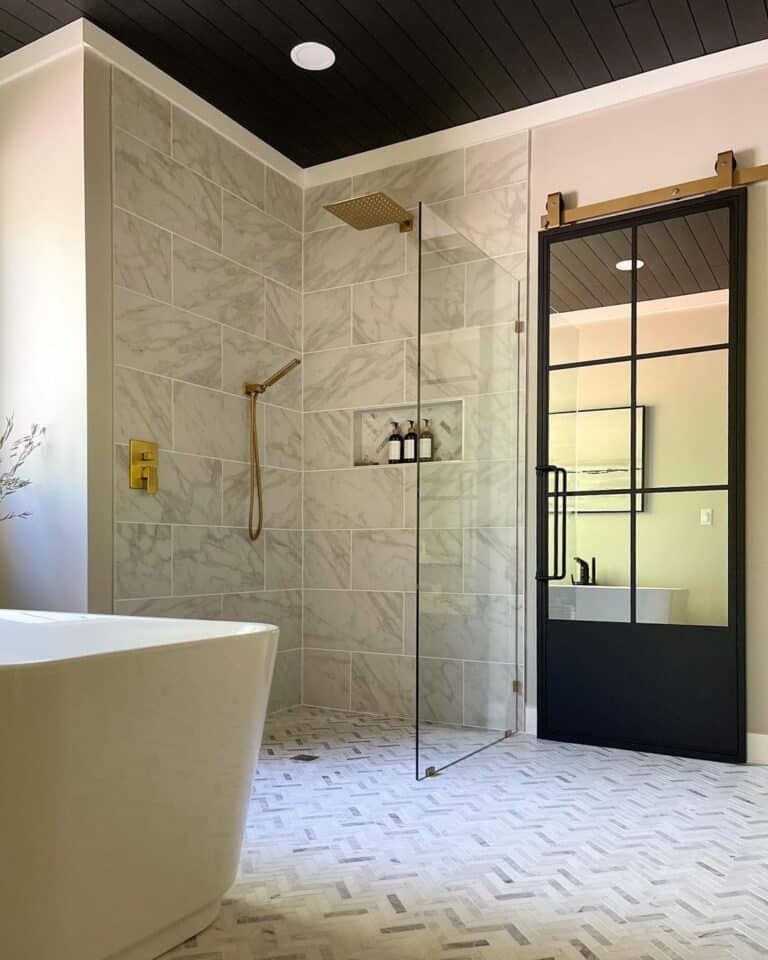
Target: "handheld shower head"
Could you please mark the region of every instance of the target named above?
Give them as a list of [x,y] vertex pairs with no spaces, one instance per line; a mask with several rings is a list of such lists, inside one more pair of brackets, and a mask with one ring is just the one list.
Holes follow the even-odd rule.
[[260,394],[280,380],[301,363],[300,358],[293,358],[262,383],[250,383],[246,382],[244,385],[244,393],[248,395],[255,394]]

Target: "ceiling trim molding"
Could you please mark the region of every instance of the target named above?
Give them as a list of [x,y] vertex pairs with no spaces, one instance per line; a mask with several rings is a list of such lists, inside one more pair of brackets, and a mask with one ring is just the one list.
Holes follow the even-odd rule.
[[0,58],[0,85],[10,82],[67,54],[83,47],[82,19],[69,24],[26,45]]
[[723,78],[735,74],[768,66],[768,40],[762,40],[664,67],[511,111],[423,136],[314,166],[304,169],[305,188],[375,171],[385,167],[500,138],[632,101]]

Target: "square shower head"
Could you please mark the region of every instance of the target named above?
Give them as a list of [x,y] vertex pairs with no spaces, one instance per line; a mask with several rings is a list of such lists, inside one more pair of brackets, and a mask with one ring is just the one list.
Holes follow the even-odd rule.
[[383,192],[376,192],[323,206],[326,210],[356,229],[361,230],[396,223],[400,225],[400,232],[410,232],[413,228],[413,221],[407,210]]

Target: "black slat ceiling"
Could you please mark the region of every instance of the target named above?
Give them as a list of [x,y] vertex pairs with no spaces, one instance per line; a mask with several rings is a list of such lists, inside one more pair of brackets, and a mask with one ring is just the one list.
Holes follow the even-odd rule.
[[[89,19],[304,167],[549,99],[655,68],[768,37],[768,14],[764,0],[0,0],[0,56],[82,16]],[[325,73],[308,73],[293,66],[288,55],[293,45],[304,40],[324,41],[336,51],[336,65]]]

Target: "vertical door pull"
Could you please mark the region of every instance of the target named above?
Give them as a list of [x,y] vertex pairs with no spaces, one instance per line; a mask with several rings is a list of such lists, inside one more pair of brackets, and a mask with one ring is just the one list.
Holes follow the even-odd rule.
[[[536,467],[540,485],[540,501],[547,517],[549,513],[549,497],[548,475],[554,475],[553,506],[553,544],[554,570],[551,574],[545,570],[539,570],[536,575],[536,580],[546,582],[565,580],[567,569],[567,471],[563,468],[555,465],[547,464]],[[560,502],[562,497],[562,507]]]

